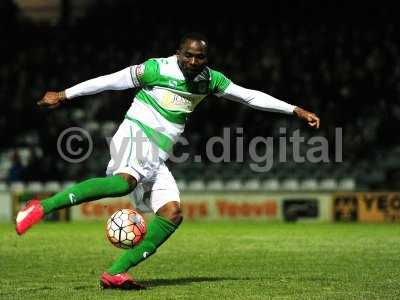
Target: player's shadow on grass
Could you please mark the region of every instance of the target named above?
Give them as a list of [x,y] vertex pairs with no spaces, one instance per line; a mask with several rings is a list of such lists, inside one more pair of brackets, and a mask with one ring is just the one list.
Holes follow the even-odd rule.
[[236,280],[243,280],[243,278],[221,277],[187,277],[185,278],[161,279],[157,279],[144,281],[140,281],[140,283],[151,288],[152,287],[161,286],[178,285],[182,285],[194,283],[205,282],[215,282],[219,281]]

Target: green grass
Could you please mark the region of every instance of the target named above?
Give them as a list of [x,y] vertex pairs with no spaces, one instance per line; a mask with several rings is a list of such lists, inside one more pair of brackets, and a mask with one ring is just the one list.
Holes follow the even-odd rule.
[[269,298],[292,299],[400,299],[400,227],[395,225],[325,224],[286,224],[254,222],[222,223],[192,223],[186,222],[156,254],[131,272],[138,280],[151,288],[144,291],[104,291],[99,288],[98,277],[123,250],[116,249],[104,239],[103,223],[76,224],[50,223],[38,225],[24,236],[18,238],[11,225],[0,225],[0,299],[195,299],[264,299]]

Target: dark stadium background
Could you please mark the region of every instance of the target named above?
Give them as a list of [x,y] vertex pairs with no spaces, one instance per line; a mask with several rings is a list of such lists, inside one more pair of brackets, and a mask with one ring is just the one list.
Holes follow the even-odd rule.
[[[63,0],[0,0],[0,271],[0,299],[68,299],[224,299],[400,299],[400,229],[400,142],[398,132],[400,117],[400,25],[396,5],[388,1],[227,1]],[[47,90],[61,90],[88,79],[113,72],[153,57],[163,57],[175,53],[180,36],[188,31],[200,31],[208,36],[210,44],[210,66],[224,73],[237,84],[262,91],[316,113],[321,117],[321,129],[312,130],[291,116],[258,111],[233,102],[212,97],[202,102],[190,118],[184,135],[190,142],[189,146],[177,145],[175,153],[190,153],[190,159],[183,163],[167,162],[179,186],[184,221],[174,235],[158,249],[157,254],[129,271],[134,278],[150,288],[144,291],[104,291],[99,288],[99,277],[124,250],[118,249],[107,241],[104,228],[107,218],[119,208],[133,205],[126,196],[91,201],[53,213],[23,236],[16,235],[14,221],[19,208],[33,197],[45,198],[78,181],[95,176],[104,176],[109,157],[106,137],[112,136],[131,103],[134,91],[111,91],[72,100],[69,104],[52,111],[38,109],[36,103]],[[327,137],[330,162],[297,162],[288,142],[287,162],[280,162],[278,143],[283,127],[288,138],[299,129],[303,138]],[[58,136],[71,127],[79,127],[89,132],[93,140],[94,152],[84,161],[78,164],[65,162],[57,151]],[[254,137],[274,137],[273,169],[256,174],[251,168],[253,161],[247,150]],[[206,146],[211,137],[223,137],[224,128],[231,129],[231,162],[213,163],[206,155]],[[235,161],[236,128],[243,128],[244,162]],[[334,162],[337,128],[342,128],[342,161]],[[303,155],[311,148],[304,142],[299,151]],[[268,150],[261,145],[256,149],[260,156]],[[192,161],[195,155],[201,155],[202,163]],[[148,225],[152,214],[147,214],[145,219]]]
[[[218,178],[223,180],[276,178],[282,181],[289,177],[300,181],[306,178],[313,178],[317,180],[350,178],[358,190],[379,190],[399,187],[400,181],[399,139],[396,133],[400,116],[400,58],[399,25],[396,21],[393,7],[389,4],[385,5],[314,1],[276,1],[241,3],[211,1],[151,3],[144,1],[50,1],[38,8],[23,9],[22,3],[28,6],[36,1],[16,1],[2,0],[0,6],[1,42],[0,89],[1,107],[0,128],[1,152],[0,180],[8,184],[15,182],[76,181],[92,176],[102,176],[109,158],[107,145],[104,136],[111,136],[131,102],[133,91],[109,92],[74,100],[68,105],[50,112],[36,109],[35,103],[48,90],[61,90],[87,79],[117,71],[129,65],[140,63],[148,58],[168,56],[174,53],[180,36],[187,31],[202,31],[210,39],[210,65],[243,86],[264,91],[276,97],[315,112],[321,117],[321,128],[317,131],[308,130],[305,125],[287,116],[257,111],[239,104],[214,98],[204,101],[190,118],[185,135],[191,144],[185,147],[177,147],[176,151],[186,151],[192,154],[204,154],[206,140],[213,136],[222,136],[223,127],[244,127],[245,146],[255,136],[279,136],[278,128],[286,127],[288,136],[299,127],[304,136],[320,135],[329,138],[332,161],[335,127],[343,128],[343,162],[293,164],[289,154],[287,163],[276,162],[270,173],[256,174],[247,168],[251,159],[245,155],[245,163],[212,164],[206,159],[201,163],[170,164],[172,172],[178,180],[192,181],[198,179],[208,181]],[[79,126],[90,131],[94,139],[94,154],[84,162],[72,165],[62,160],[55,149],[58,134],[70,126]]]

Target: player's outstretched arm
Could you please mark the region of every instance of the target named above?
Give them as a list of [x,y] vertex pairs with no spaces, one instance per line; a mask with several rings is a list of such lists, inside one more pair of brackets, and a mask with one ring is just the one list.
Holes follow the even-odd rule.
[[131,73],[133,67],[128,67],[120,71],[107,75],[102,76],[92,79],[85,81],[63,91],[58,92],[50,91],[46,92],[44,96],[41,100],[37,102],[38,105],[43,107],[56,108],[61,104],[71,99],[76,97],[95,94],[107,90],[122,90],[137,87],[139,84],[138,80],[134,80],[134,74]]
[[216,96],[221,96],[227,99],[242,103],[256,109],[289,114],[293,114],[299,118],[306,121],[309,126],[315,128],[319,128],[320,120],[315,114],[290,104],[281,100],[275,98],[267,94],[260,91],[248,89],[242,87],[231,82],[230,83],[225,90]]

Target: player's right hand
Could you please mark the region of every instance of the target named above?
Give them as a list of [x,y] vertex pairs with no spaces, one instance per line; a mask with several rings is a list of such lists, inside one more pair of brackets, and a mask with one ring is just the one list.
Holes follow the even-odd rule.
[[66,98],[65,96],[65,92],[59,92],[47,91],[41,100],[37,102],[37,105],[41,107],[55,108],[59,106]]

